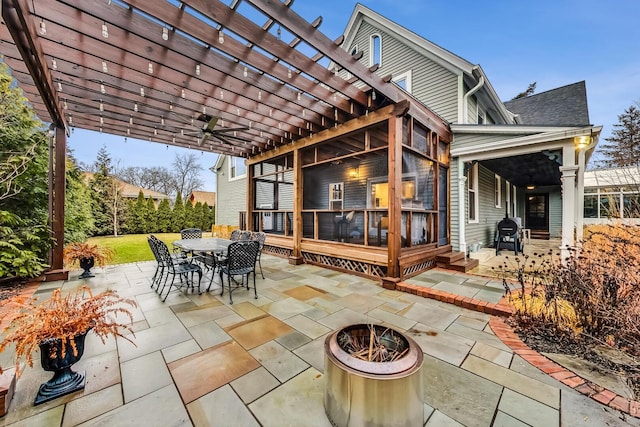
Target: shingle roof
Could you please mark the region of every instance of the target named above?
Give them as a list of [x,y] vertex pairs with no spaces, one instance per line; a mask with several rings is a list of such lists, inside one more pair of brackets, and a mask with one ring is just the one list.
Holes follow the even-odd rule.
[[522,124],[537,125],[549,125],[566,126],[589,125],[590,123],[588,111],[585,81],[579,82],[536,94],[526,97],[504,102],[507,109],[516,114],[520,115]]
[[[156,200],[166,199],[170,198],[167,195],[156,191],[142,188],[128,183],[124,181],[118,179],[114,177],[114,180],[119,183],[120,188],[122,197],[129,198],[137,198],[141,190],[145,198],[151,197]],[[93,177],[93,173],[89,172],[84,172],[85,178],[85,182],[89,182]]]
[[198,202],[204,203],[205,202],[211,207],[216,205],[216,192],[199,191],[193,190],[189,198],[192,202],[194,204]]

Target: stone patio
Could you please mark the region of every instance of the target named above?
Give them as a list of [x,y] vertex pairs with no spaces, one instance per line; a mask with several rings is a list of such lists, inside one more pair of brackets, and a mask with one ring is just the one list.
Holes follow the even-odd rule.
[[[137,300],[139,307],[134,311],[135,346],[120,338],[104,343],[89,333],[84,357],[73,369],[87,371],[86,389],[39,406],[32,406],[39,384],[51,377],[38,366],[27,368],[17,384],[14,400],[0,425],[31,426],[119,425],[272,426],[330,426],[323,407],[324,337],[332,330],[353,323],[379,322],[409,334],[424,351],[424,418],[426,426],[567,426],[640,425],[640,420],[625,415],[577,392],[530,365],[494,335],[488,324],[491,316],[446,303],[384,288],[374,281],[309,265],[291,266],[286,260],[265,255],[262,260],[266,278],[257,277],[259,299],[253,299],[253,292],[235,291],[233,305],[228,305],[228,295],[219,296],[219,287],[202,295],[173,291],[164,304],[149,286],[156,263],[148,262],[114,266],[98,270],[95,278],[78,280],[79,271],[72,273],[69,281],[43,283],[36,292],[45,299],[54,288],[72,289],[86,283],[96,291],[111,288]],[[500,299],[503,285],[494,279],[435,269],[410,280],[492,303]],[[1,366],[10,366],[9,354],[0,354]]]

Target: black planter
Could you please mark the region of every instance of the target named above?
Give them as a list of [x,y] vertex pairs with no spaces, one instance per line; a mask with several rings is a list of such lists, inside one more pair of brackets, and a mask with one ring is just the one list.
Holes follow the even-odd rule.
[[90,269],[95,265],[95,262],[94,257],[90,257],[86,258],[82,258],[79,263],[81,268],[85,271],[78,277],[81,278],[87,278],[96,277],[91,273]]
[[[74,353],[70,340],[67,340],[65,347],[65,354],[62,358],[62,340],[58,339],[49,339],[40,344],[41,363],[44,370],[54,372],[53,376],[48,382],[41,384],[37,395],[34,404],[37,405],[76,391],[85,388],[85,375],[84,371],[79,373],[72,370],[71,366],[79,360],[83,354],[84,350],[84,343],[87,331],[73,338],[77,350],[77,354]],[[56,357],[50,357],[54,353]]]

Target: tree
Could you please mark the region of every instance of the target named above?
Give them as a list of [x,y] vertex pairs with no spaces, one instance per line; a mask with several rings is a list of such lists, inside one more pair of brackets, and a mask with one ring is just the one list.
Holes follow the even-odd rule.
[[525,91],[521,92],[515,96],[512,100],[518,99],[530,96],[534,94],[536,88],[537,82],[534,82],[530,84],[529,85]]
[[37,117],[20,90],[14,83],[6,64],[0,62],[0,142],[1,146],[0,157],[0,234],[0,278],[15,276],[24,277],[32,277],[41,273],[46,266],[45,260],[52,241],[49,234],[48,219],[48,140],[45,126]]
[[142,188],[160,192],[167,195],[173,196],[176,192],[176,177],[165,167],[128,167],[116,171],[115,174],[121,180]]
[[156,218],[157,222],[156,224],[156,228],[158,232],[169,232],[171,229],[171,221],[172,215],[171,210],[168,199],[163,199],[160,203],[157,210]]
[[203,231],[207,229],[204,226],[204,220],[202,208],[202,202],[197,202],[194,207],[193,210],[193,217],[194,227],[199,228]]
[[606,143],[601,145],[599,150],[604,158],[603,162],[606,167],[640,166],[640,101],[636,101],[635,104],[626,109],[623,114],[618,115],[618,123],[614,124],[614,128],[610,137],[605,139]]
[[200,173],[203,169],[198,161],[195,153],[183,154],[185,155],[177,154],[172,164],[176,180],[176,193],[180,193],[182,195],[189,194],[194,190],[202,188],[204,184],[200,177]]
[[176,198],[173,209],[172,213],[171,222],[171,232],[180,232],[184,228],[185,218],[184,206],[181,192],[178,192]]
[[67,150],[66,175],[65,208],[65,227],[64,234],[65,244],[72,242],[83,242],[94,233],[95,229],[90,191],[83,178],[83,174],[76,161],[71,150]]
[[184,205],[184,210],[185,214],[184,215],[185,220],[184,223],[185,228],[192,228],[196,226],[195,217],[194,207],[191,201],[187,200]]
[[97,234],[104,235],[111,233],[115,236],[117,236],[124,221],[126,216],[126,203],[122,196],[120,186],[112,174],[113,170],[112,161],[104,145],[98,152],[96,161],[94,164],[94,173],[93,178],[90,182],[90,187],[93,192],[94,212]]
[[147,205],[142,191],[139,191],[138,197],[129,214],[129,216],[131,227],[130,232],[136,234],[141,234],[147,232],[147,226],[146,222],[147,218]]
[[157,232],[157,213],[154,200],[152,197],[148,197],[146,205],[146,219],[145,217],[146,228],[145,233],[152,233]]

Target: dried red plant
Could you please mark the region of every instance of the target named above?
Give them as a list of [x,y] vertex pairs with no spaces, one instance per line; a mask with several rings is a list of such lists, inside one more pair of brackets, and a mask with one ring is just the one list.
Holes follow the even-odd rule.
[[[0,305],[8,309],[2,319],[8,316],[12,316],[3,334],[3,339],[0,343],[0,352],[5,350],[11,344],[15,345],[15,353],[16,373],[20,376],[19,363],[24,359],[29,366],[33,366],[33,352],[38,350],[40,344],[47,340],[58,339],[62,340],[62,357],[66,356],[67,343],[71,343],[73,354],[77,354],[73,337],[92,330],[104,343],[109,336],[119,336],[133,343],[129,337],[123,334],[127,332],[132,333],[133,317],[129,307],[137,307],[136,301],[121,297],[114,291],[110,290],[94,295],[88,286],[84,286],[63,297],[61,290],[56,289],[48,300],[38,304],[38,298],[18,296],[2,301]],[[122,321],[123,316],[128,321]],[[53,353],[52,358],[58,356]]]

